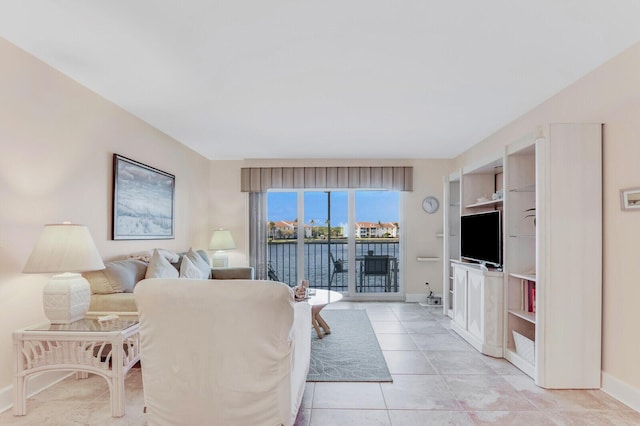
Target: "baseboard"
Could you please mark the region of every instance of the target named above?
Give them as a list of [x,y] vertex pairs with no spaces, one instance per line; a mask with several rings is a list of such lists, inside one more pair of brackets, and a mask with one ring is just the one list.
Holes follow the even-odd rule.
[[[47,372],[31,376],[27,382],[27,396],[28,398],[63,380],[73,374],[73,372],[63,371],[58,372]],[[4,388],[0,389],[0,413],[8,410],[13,407],[14,399],[13,384]]]
[[634,387],[602,371],[602,381],[601,390],[623,403],[627,405],[634,410],[640,412],[640,389]]
[[426,300],[427,294],[423,293],[419,293],[415,294],[406,293],[405,296],[405,301],[408,302],[415,303],[422,302],[426,302]]
[[[409,293],[405,294],[405,302],[420,303],[420,302],[425,303],[426,303],[428,294],[422,293],[412,294]],[[432,295],[436,296],[441,297],[441,295],[435,293]],[[428,305],[431,306],[439,306],[437,305]]]

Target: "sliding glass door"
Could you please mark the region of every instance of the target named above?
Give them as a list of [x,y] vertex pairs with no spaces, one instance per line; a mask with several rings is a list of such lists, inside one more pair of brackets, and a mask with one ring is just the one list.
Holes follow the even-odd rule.
[[329,289],[342,292],[353,297],[369,295],[376,293],[376,297],[395,296],[401,293],[400,269],[400,193],[391,191],[353,190],[317,191],[274,191],[268,193],[267,203],[269,238],[268,258],[271,279],[282,281],[292,286],[304,278],[309,280],[311,287]]

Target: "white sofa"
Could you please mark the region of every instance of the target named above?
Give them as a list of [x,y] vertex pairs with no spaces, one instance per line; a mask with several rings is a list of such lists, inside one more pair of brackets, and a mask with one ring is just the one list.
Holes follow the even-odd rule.
[[148,425],[292,425],[295,421],[305,387],[310,358],[311,310],[307,302],[295,302],[292,290],[285,284],[272,281],[244,280],[149,279],[139,282],[134,290],[140,321],[142,378]]

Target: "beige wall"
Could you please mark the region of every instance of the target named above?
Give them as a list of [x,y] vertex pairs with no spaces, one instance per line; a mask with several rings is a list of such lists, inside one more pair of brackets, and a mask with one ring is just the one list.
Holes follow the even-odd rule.
[[[603,202],[604,230],[603,325],[603,372],[627,386],[626,392],[635,393],[636,401],[640,401],[640,369],[637,362],[640,357],[640,340],[638,336],[640,289],[640,264],[638,260],[640,235],[640,213],[620,210],[619,189],[629,187],[640,187],[640,43],[594,71],[480,143],[456,159],[458,167],[495,152],[502,152],[503,146],[537,129],[539,125],[552,122],[593,122],[604,123],[604,186]],[[585,210],[590,207],[585,202]]]
[[[88,225],[102,258],[110,259],[126,253],[156,247],[185,250],[192,244],[197,248],[204,248],[210,235],[207,192],[209,185],[209,161],[111,103],[50,68],[4,40],[0,39],[1,76],[0,81],[0,391],[11,384],[13,360],[11,330],[45,320],[40,296],[47,277],[39,275],[23,275],[21,271],[44,225],[67,220]],[[110,241],[112,153],[118,153],[176,175],[176,239],[161,241]]]
[[315,160],[255,160],[233,161],[211,161],[211,217],[215,219],[212,226],[230,228],[238,245],[243,245],[229,255],[231,264],[241,265],[247,263],[248,245],[246,241],[247,195],[239,193],[240,171],[241,167],[316,166],[363,166],[367,165],[380,166],[414,166],[414,191],[403,193],[405,209],[403,213],[405,220],[404,236],[408,236],[405,240],[405,270],[406,294],[424,295],[427,291],[424,282],[429,282],[431,290],[437,293],[442,293],[442,262],[429,263],[415,261],[418,256],[442,256],[442,239],[435,236],[443,229],[442,207],[436,214],[428,215],[422,209],[422,200],[428,195],[434,195],[442,201],[442,178],[452,167],[452,160]]

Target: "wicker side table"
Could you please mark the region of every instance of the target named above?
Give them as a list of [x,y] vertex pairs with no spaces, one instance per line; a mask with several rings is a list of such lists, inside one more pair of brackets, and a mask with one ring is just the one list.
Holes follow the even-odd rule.
[[110,390],[112,417],[122,417],[125,412],[125,389],[124,382],[126,374],[140,358],[139,325],[135,320],[116,320],[101,322],[95,319],[82,319],[69,324],[56,324],[44,323],[13,331],[13,339],[15,359],[14,396],[14,415],[21,416],[26,414],[26,383],[31,375],[45,371],[76,371],[76,378],[87,378],[89,373],[98,374],[107,380]]

